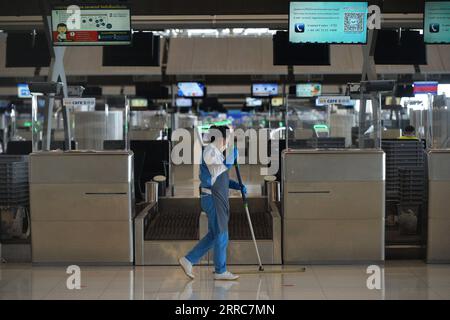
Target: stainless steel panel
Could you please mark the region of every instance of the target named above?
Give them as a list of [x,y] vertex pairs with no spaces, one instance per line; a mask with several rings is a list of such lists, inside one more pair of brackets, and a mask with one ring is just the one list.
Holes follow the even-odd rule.
[[305,181],[377,181],[385,179],[384,160],[385,156],[382,151],[349,151],[345,150],[333,151],[317,150],[309,151],[297,150],[283,153],[283,175],[285,183]]
[[30,189],[30,201],[32,210],[31,221],[104,221],[127,220],[131,220],[131,208],[129,184],[120,184],[34,184]]
[[126,152],[43,152],[30,155],[30,200],[32,239],[32,257],[34,263],[88,263],[129,264],[133,262],[132,214],[132,155]]
[[450,211],[449,207],[450,183],[450,150],[433,150],[428,154],[429,168],[429,192],[428,215],[428,229],[427,260],[430,262],[450,262],[450,238],[449,234],[450,228]]
[[34,263],[59,263],[63,262],[86,263],[133,263],[132,244],[132,229],[130,221],[33,221],[32,226],[32,258]]
[[270,211],[273,218],[272,223],[273,221],[273,240],[272,238],[273,244],[273,264],[282,264],[282,225],[281,216],[279,212],[278,208],[273,201],[270,205]]
[[385,185],[384,181],[337,182],[327,182],[289,183],[285,185],[284,196],[284,219],[383,219]]
[[[228,246],[227,255],[227,264],[251,264],[255,265],[258,264],[258,261],[254,245],[252,241],[230,241]],[[275,264],[273,241],[267,240],[258,240],[257,242],[262,263],[265,264]]]
[[445,150],[436,150],[430,151],[428,155],[429,177],[429,181],[450,181],[450,148]]
[[74,137],[78,144],[78,148],[82,150],[103,150],[103,142],[106,140],[123,140],[123,111],[110,111],[106,112],[102,111],[90,111],[88,112],[74,112]]
[[429,181],[429,208],[428,217],[434,219],[450,219],[450,206],[449,208],[450,200],[449,198],[450,194],[450,181]]
[[433,262],[440,263],[450,263],[450,238],[449,234],[450,228],[450,218],[444,219],[439,218],[435,219],[432,218],[428,220],[428,232],[427,255],[427,261],[431,263]]
[[37,183],[57,184],[78,183],[92,183],[96,184],[109,183],[130,182],[132,178],[132,153],[120,151],[100,152],[66,152],[56,151],[54,152],[44,152],[34,153],[30,155],[30,184]]
[[178,259],[185,254],[194,247],[197,243],[197,241],[144,241],[144,265],[178,265]]
[[134,220],[134,234],[135,256],[135,265],[144,265],[145,258],[144,253],[144,246],[145,226],[145,222],[148,217],[150,213],[150,209],[156,205],[156,202],[153,202],[148,205],[138,214]]
[[288,236],[287,241],[284,241],[283,256],[284,263],[325,263],[380,261],[384,260],[384,219],[358,220],[352,220],[284,220],[284,233]]
[[285,263],[322,262],[327,263],[338,262],[379,261],[384,259],[385,174],[385,156],[382,151],[368,150],[297,150],[284,153],[283,174],[283,226],[283,257]]

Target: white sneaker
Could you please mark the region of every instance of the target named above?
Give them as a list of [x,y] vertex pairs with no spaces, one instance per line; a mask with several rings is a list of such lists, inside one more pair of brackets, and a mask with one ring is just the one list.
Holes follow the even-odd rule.
[[184,257],[183,257],[179,259],[179,263],[185,273],[189,278],[193,279],[195,278],[192,270],[193,268],[192,263]]
[[235,275],[228,271],[226,271],[220,274],[215,273],[214,278],[216,280],[222,280],[231,281],[236,280],[240,277],[237,275]]

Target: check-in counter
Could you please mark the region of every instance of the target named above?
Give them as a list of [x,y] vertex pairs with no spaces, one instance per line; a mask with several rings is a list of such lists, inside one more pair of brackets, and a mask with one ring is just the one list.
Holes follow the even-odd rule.
[[32,238],[32,263],[71,263],[124,265],[133,263],[133,210],[134,203],[132,153],[120,151],[114,152],[68,152],[51,151],[30,154],[30,202]]
[[384,260],[385,174],[385,153],[377,150],[287,150],[282,153],[283,211],[283,262],[287,264],[310,263],[352,263],[379,262]]
[[427,262],[432,263],[450,263],[450,183],[450,148],[443,150],[433,150],[428,153],[429,181],[428,225],[427,258]]

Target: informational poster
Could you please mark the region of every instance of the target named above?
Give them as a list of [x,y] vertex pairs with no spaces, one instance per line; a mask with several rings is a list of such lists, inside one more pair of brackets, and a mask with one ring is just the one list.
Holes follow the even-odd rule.
[[305,84],[297,84],[296,87],[296,96],[299,97],[304,98],[315,97],[321,95],[322,89],[322,88],[321,84],[315,83],[309,83]]
[[367,26],[368,6],[368,2],[291,2],[289,16],[289,41],[292,43],[326,43],[363,44],[367,42]]
[[71,6],[58,6],[53,8],[51,13],[53,45],[58,46],[89,45],[126,45],[131,43],[132,36],[131,31],[131,17],[129,8],[121,5],[75,5]]
[[427,1],[425,3],[424,24],[423,28],[424,32],[424,42],[429,44],[436,43],[450,43],[450,1]]
[[316,105],[321,106],[329,105],[334,104],[346,105],[350,103],[352,101],[351,100],[350,96],[321,96],[316,99]]
[[82,98],[76,97],[78,98],[64,98],[63,101],[63,105],[67,107],[77,107],[82,106],[95,107],[96,103],[96,99],[94,98]]

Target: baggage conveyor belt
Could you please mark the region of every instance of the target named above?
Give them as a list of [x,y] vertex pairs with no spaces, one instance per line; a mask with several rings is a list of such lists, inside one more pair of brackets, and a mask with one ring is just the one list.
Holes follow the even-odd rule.
[[[170,211],[172,212],[157,212],[151,219],[146,229],[145,236],[145,240],[195,240],[199,239],[199,224],[200,212]],[[229,236],[230,240],[251,240],[251,235],[250,230],[245,212],[231,212],[229,226]],[[256,239],[263,240],[271,240],[273,235],[272,224],[272,216],[267,212],[252,212],[251,216],[254,228]]]
[[[207,232],[208,220],[206,214],[201,213],[200,202],[198,198],[160,198],[157,204],[148,204],[137,216],[135,220],[135,253],[136,265],[170,265],[177,264],[178,258],[192,248]],[[276,264],[281,263],[281,221],[278,208],[274,202],[268,210],[265,198],[261,197],[249,198],[249,207],[256,238],[261,249],[263,258],[266,264]],[[229,236],[230,241],[229,248],[229,264],[247,264],[256,262],[253,256],[256,256],[251,238],[250,230],[241,198],[230,198],[230,207]],[[204,263],[212,263],[207,256]]]

